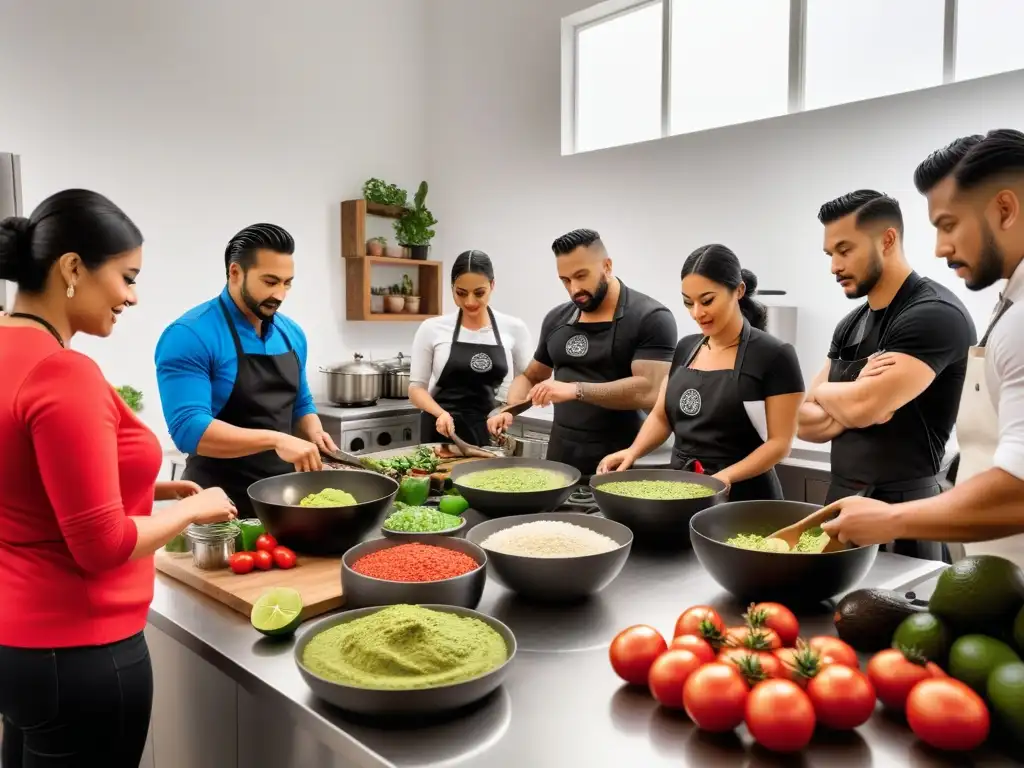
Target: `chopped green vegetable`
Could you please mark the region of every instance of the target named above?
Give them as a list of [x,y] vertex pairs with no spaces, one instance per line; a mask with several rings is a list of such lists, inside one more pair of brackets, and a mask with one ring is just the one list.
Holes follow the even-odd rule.
[[552,490],[569,485],[566,475],[548,470],[532,468],[507,467],[477,471],[462,476],[459,481],[462,486],[480,490],[498,492],[530,492]]
[[437,532],[446,531],[457,527],[462,524],[462,517],[444,513],[437,508],[420,506],[404,506],[391,514],[384,522],[384,527],[389,530],[404,532]]
[[374,471],[393,477],[404,475],[413,468],[430,473],[436,472],[440,460],[430,447],[420,446],[410,455],[403,455],[385,458],[366,458],[362,460],[365,467]]
[[633,481],[620,481],[605,483],[599,486],[600,490],[607,493],[632,498],[654,500],[675,500],[703,498],[714,495],[714,488],[691,482],[656,480],[635,480]]
[[[817,527],[803,532],[799,538],[796,547],[789,551],[799,553],[820,553],[829,538],[827,534],[823,532],[821,528]],[[771,540],[764,536],[753,534],[739,534],[728,539],[726,543],[739,548],[763,551],[782,551],[768,542],[778,540]]]

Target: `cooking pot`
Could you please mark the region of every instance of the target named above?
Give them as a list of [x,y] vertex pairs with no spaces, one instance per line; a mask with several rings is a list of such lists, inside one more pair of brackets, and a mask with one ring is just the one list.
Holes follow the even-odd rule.
[[407,399],[411,373],[410,372],[411,365],[409,360],[400,352],[395,359],[384,361],[379,364],[384,373],[382,397],[389,399]]
[[545,459],[549,441],[547,436],[516,436],[505,433],[496,439],[497,445],[501,448],[505,456],[512,458]]
[[328,401],[341,406],[366,406],[375,404],[383,394],[385,372],[381,367],[364,361],[361,354],[355,353],[353,361],[326,368],[320,368],[320,372],[325,376]]

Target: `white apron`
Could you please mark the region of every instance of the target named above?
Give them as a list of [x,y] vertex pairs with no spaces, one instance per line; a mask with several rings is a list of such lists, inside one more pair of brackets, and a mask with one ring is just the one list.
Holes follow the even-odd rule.
[[[999,435],[998,415],[986,385],[986,367],[985,354],[987,341],[994,327],[1009,306],[1009,302],[1001,301],[994,314],[987,330],[979,345],[969,349],[968,364],[956,422],[956,429],[960,458],[956,479],[957,484],[964,482],[976,475],[992,468]],[[994,540],[964,544],[963,551],[966,555],[987,554],[999,555],[1024,567],[1024,534]],[[951,552],[956,560],[960,547],[952,546]]]

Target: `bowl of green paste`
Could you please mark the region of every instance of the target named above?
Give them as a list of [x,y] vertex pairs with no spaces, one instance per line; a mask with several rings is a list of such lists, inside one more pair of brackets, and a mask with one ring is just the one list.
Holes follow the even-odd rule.
[[403,604],[344,611],[316,622],[302,632],[295,643],[294,658],[301,676],[316,696],[341,709],[367,716],[398,716],[423,715],[457,710],[488,696],[503,683],[516,653],[516,640],[510,629],[498,620],[473,610],[451,606]]
[[500,458],[466,462],[453,466],[450,477],[453,485],[475,511],[489,517],[497,517],[553,511],[566,501],[580,481],[580,471],[567,464],[542,459]]
[[820,551],[829,538],[818,528],[805,532],[793,550],[779,551],[768,538],[771,533],[798,522],[821,507],[815,504],[782,500],[758,500],[721,503],[699,512],[690,519],[690,537],[693,550],[703,567],[721,587],[744,601],[774,601],[790,603],[816,603],[846,593],[858,585],[873,566],[879,546],[855,547],[825,554]]

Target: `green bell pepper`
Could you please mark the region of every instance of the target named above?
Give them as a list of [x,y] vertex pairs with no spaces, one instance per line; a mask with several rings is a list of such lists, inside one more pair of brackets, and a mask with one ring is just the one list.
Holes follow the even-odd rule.
[[264,524],[257,519],[241,519],[234,522],[238,529],[238,535],[236,538],[236,551],[255,551],[256,547],[256,539],[265,532]]
[[421,475],[419,476],[407,476],[402,479],[396,497],[396,501],[412,506],[422,506],[426,501],[430,493],[430,475]]

